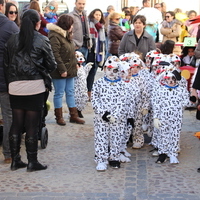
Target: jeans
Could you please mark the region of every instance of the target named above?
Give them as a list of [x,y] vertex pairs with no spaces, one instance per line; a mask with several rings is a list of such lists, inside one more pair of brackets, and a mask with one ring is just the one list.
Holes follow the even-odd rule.
[[52,79],[53,85],[55,90],[53,99],[54,103],[54,108],[61,108],[62,106],[62,98],[65,91],[66,99],[66,103],[69,108],[76,107],[75,103],[74,94],[74,78],[67,78],[63,79]]
[[10,129],[12,122],[12,111],[10,105],[9,94],[6,92],[0,92],[0,101],[1,109],[3,120],[3,144],[2,142],[3,148],[3,154],[5,158],[9,158],[11,157],[9,141],[9,135]]

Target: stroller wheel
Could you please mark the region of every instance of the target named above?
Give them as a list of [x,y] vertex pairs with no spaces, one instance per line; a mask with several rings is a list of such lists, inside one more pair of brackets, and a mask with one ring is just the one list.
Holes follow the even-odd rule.
[[48,141],[48,129],[45,127],[43,127],[41,133],[41,140],[40,138],[41,142],[40,140],[41,144],[41,148],[44,149],[46,148]]

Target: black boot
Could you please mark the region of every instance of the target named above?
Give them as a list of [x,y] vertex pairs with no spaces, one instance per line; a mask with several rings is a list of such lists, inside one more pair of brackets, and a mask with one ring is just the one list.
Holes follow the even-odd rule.
[[157,159],[156,163],[160,164],[166,162],[167,160],[167,155],[165,154],[160,154],[158,159]]
[[11,155],[12,159],[11,168],[12,171],[16,170],[20,168],[24,168],[28,165],[27,164],[21,161],[21,157],[19,153],[20,152],[21,136],[20,134],[20,136],[16,135],[11,135],[9,138],[10,147],[11,151]]
[[47,166],[46,165],[42,165],[42,164],[38,162],[37,157],[38,145],[38,141],[37,137],[26,137],[25,141],[27,154],[28,164],[27,168],[27,172],[37,171],[39,170],[43,170],[47,169]]
[[82,111],[77,110],[79,118],[84,118],[81,112]]
[[113,168],[117,168],[115,169],[120,168],[120,162],[115,160],[111,160],[110,162],[109,160],[109,165]]

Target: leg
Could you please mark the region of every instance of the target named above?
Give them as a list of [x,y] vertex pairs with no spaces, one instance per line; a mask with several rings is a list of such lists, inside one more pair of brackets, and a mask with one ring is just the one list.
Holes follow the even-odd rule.
[[9,135],[10,146],[11,152],[12,161],[11,166],[11,170],[16,170],[20,168],[23,168],[27,166],[27,164],[26,164],[21,161],[20,150],[21,139],[21,135],[24,129],[24,123],[25,111],[20,109],[14,109],[13,108],[12,113],[13,118],[11,127]]
[[11,155],[9,143],[9,133],[12,121],[12,111],[10,105],[9,94],[5,92],[1,92],[0,95],[0,99],[1,109],[3,120],[3,144],[2,142],[3,148],[3,152],[5,159],[11,158]]
[[25,120],[26,137],[25,138],[26,149],[28,161],[27,171],[30,172],[34,171],[43,170],[47,169],[47,166],[44,166],[38,162],[37,158],[38,144],[38,131],[39,125],[41,118],[41,111],[26,111]]
[[65,89],[66,97],[66,102],[70,112],[70,122],[74,123],[83,124],[85,123],[85,121],[80,119],[78,116],[77,107],[76,109],[74,94],[74,78],[70,78],[66,79],[66,85]]
[[66,125],[66,123],[63,118],[62,107],[62,99],[63,97],[66,84],[66,79],[52,79],[52,80],[54,87],[55,90],[54,95],[53,102],[54,100],[54,109],[55,107],[54,113],[56,117],[55,119],[56,119],[57,124],[62,125]]

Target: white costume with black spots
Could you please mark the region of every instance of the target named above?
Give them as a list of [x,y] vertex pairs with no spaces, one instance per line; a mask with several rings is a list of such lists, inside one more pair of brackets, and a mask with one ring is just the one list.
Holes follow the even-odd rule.
[[[127,109],[126,102],[126,93],[124,89],[124,83],[120,80],[116,82],[111,82],[107,80],[103,77],[96,81],[93,86],[92,93],[92,98],[91,102],[95,113],[94,120],[94,126],[95,148],[95,161],[98,163],[107,162],[107,160],[119,160],[122,135],[124,129],[124,125],[126,122]],[[113,123],[104,121],[102,118],[106,111],[110,113],[117,120]],[[108,149],[110,146],[110,150]]]
[[75,77],[74,82],[74,91],[75,102],[77,109],[77,110],[81,111],[84,110],[84,109],[87,104],[89,97],[88,99],[87,88],[87,82],[86,80],[90,70],[91,70],[92,66],[93,63],[87,63],[84,67],[82,64],[85,60],[83,55],[81,52],[77,51],[75,52],[77,60],[79,64],[79,66],[77,72],[77,77]]

